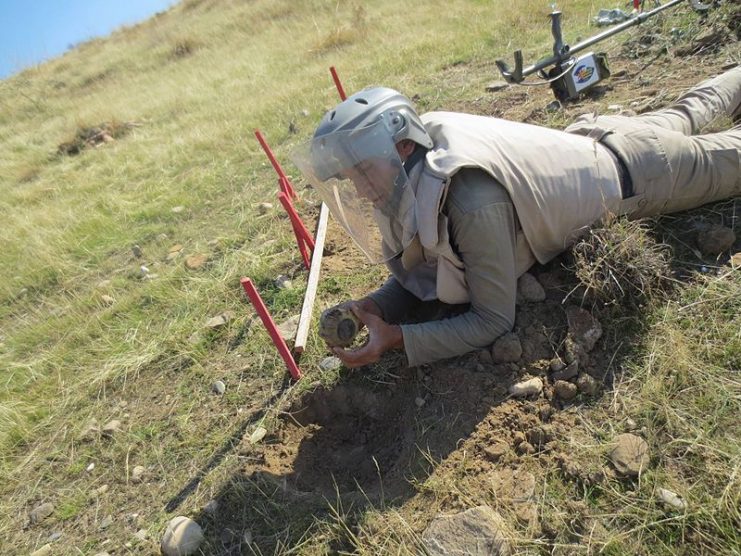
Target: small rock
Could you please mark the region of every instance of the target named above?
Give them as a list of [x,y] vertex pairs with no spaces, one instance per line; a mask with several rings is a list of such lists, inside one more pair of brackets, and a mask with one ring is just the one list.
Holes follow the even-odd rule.
[[148,533],[146,529],[139,529],[134,535],[135,538],[139,541],[144,541],[148,538]]
[[416,397],[415,400],[415,404],[417,408],[422,408],[425,404],[426,403],[425,399],[420,397]]
[[144,265],[141,265],[140,268],[140,273],[144,276],[148,275],[150,271],[148,267]]
[[516,448],[516,452],[520,455],[529,455],[535,453],[535,447],[531,444],[526,441],[519,444]]
[[176,206],[171,209],[171,212],[175,213],[179,213],[183,212],[185,207],[183,206]]
[[573,383],[561,380],[557,380],[554,385],[554,390],[557,396],[562,399],[568,401],[573,399],[577,395],[578,391],[577,386]]
[[715,225],[708,229],[702,231],[698,234],[697,243],[698,247],[703,255],[708,256],[716,256],[731,248],[736,240],[736,236],[732,229],[719,225]]
[[113,519],[111,515],[108,515],[100,522],[99,529],[103,530],[108,528],[109,526],[113,524]]
[[100,433],[100,428],[98,423],[96,419],[91,419],[86,426],[82,431],[78,437],[80,441],[85,442],[90,442],[96,439]]
[[496,340],[492,348],[492,357],[495,363],[515,362],[521,358],[522,354],[522,346],[519,337],[513,333],[507,333]]
[[62,537],[62,532],[58,531],[56,531],[49,535],[50,536],[46,539],[48,543],[52,543],[58,540]]
[[258,426],[255,430],[250,437],[250,441],[252,444],[256,444],[260,442],[267,434],[267,430],[262,426]]
[[195,254],[186,258],[185,263],[185,267],[190,270],[198,270],[204,267],[208,261],[208,257],[204,254]]
[[52,554],[52,548],[50,544],[46,544],[33,552],[32,552],[30,556],[48,556]]
[[687,507],[686,503],[682,498],[672,491],[662,488],[658,488],[656,493],[657,499],[665,505],[675,510],[680,511],[684,511]]
[[592,396],[596,394],[598,390],[599,386],[596,380],[590,375],[586,373],[581,373],[578,378],[576,383],[578,388],[580,392],[588,396]]
[[142,465],[138,465],[133,468],[132,473],[130,479],[132,483],[140,483],[143,479],[146,471],[145,467],[141,466]]
[[492,355],[490,351],[486,349],[478,351],[478,359],[482,365],[490,365],[493,363],[493,359]]
[[94,490],[96,495],[101,495],[106,493],[109,489],[109,485],[108,484],[104,484]]
[[261,215],[267,214],[269,212],[273,209],[273,203],[264,202],[263,203],[259,203],[257,206],[258,213]]
[[175,244],[168,249],[168,253],[178,253],[183,250],[183,245],[181,244]]
[[508,83],[504,81],[494,81],[485,86],[485,92],[497,92],[505,89],[509,87]]
[[54,505],[49,502],[45,502],[36,507],[31,511],[29,516],[31,524],[35,524],[38,523],[53,513],[54,509]]
[[287,275],[279,275],[275,280],[275,284],[278,289],[282,289],[289,290],[293,288],[292,282]]
[[300,318],[300,313],[291,317],[282,323],[277,326],[278,331],[282,338],[287,341],[293,341],[296,335],[298,329],[298,325]]
[[211,500],[210,500],[204,505],[203,510],[205,513],[213,515],[214,514],[218,511],[219,505],[217,500],[213,499]]
[[624,433],[617,436],[612,443],[613,447],[609,455],[609,458],[615,468],[621,475],[631,477],[637,476],[649,466],[649,448],[647,443],[641,438],[629,433]]
[[310,115],[310,111],[307,109],[305,108],[301,110],[301,112],[302,116],[307,117]]
[[199,525],[195,521],[183,516],[178,516],[169,521],[160,546],[162,553],[166,556],[188,556],[197,552],[204,539],[203,531]]
[[637,423],[631,418],[627,418],[629,419],[626,419],[625,427],[627,431],[632,431],[637,429],[638,427]]
[[134,257],[138,259],[143,257],[143,252],[140,246],[136,244],[132,246],[132,253]]
[[554,112],[558,111],[562,109],[562,105],[560,101],[556,100],[555,100],[546,105],[545,110],[547,112]]
[[217,329],[222,327],[230,322],[233,318],[232,312],[226,311],[215,316],[210,318],[206,323],[205,327],[212,329]]
[[541,379],[536,377],[525,381],[514,384],[510,387],[509,391],[512,396],[518,397],[522,397],[540,395],[543,389],[543,383]]
[[546,300],[546,294],[544,288],[532,274],[526,272],[517,280],[517,296],[519,301],[526,302],[540,302]]
[[509,447],[506,443],[502,442],[498,442],[490,446],[486,446],[484,449],[484,452],[487,458],[491,461],[495,463],[497,462],[509,452]]
[[320,369],[324,371],[333,371],[339,369],[342,365],[342,361],[338,358],[334,356],[330,356],[323,359],[319,364]]
[[95,467],[95,463],[93,462],[92,462],[86,467],[86,471],[89,472],[93,471]]
[[100,553],[97,553],[93,556],[112,556],[107,552],[98,552]]
[[526,435],[521,431],[515,431],[513,434],[513,444],[516,446],[526,441]]
[[109,295],[103,294],[100,299],[105,305],[110,306],[114,304],[116,299]]
[[552,379],[555,381],[560,381],[569,380],[577,376],[579,367],[578,360],[575,360],[569,364],[561,370],[552,374]]
[[511,554],[506,523],[500,515],[488,506],[478,506],[454,515],[439,515],[431,522],[422,535],[421,541],[427,554],[431,556],[447,556],[458,555],[481,556],[503,556]]
[[549,366],[551,372],[558,372],[564,369],[566,365],[560,358],[555,358],[550,361]]
[[731,256],[729,262],[731,266],[734,270],[739,269],[741,269],[741,252],[738,252]]
[[571,336],[567,336],[565,343],[564,359],[567,364],[571,364],[576,362],[584,367],[588,364],[589,357],[583,346],[577,342]]
[[102,435],[107,438],[111,438],[115,434],[120,431],[122,425],[121,421],[117,420],[111,420],[102,427],[101,432]]
[[617,112],[621,111],[623,107],[621,105],[617,104],[611,104],[613,105],[608,105],[607,109],[611,111]]
[[226,387],[224,382],[220,380],[216,380],[211,386],[211,389],[213,393],[220,396],[224,394],[225,392]]
[[598,320],[593,317],[588,311],[574,305],[567,307],[566,312],[568,323],[569,333],[578,344],[582,346],[587,353],[591,351],[602,334],[602,328]]
[[537,426],[526,432],[527,440],[533,445],[540,448],[542,447],[553,439],[553,429],[549,426]]

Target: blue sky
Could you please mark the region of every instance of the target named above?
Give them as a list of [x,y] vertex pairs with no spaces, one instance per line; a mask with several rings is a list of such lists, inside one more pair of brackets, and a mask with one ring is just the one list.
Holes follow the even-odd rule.
[[107,35],[121,26],[145,20],[156,13],[176,4],[178,0],[0,0],[0,79],[7,77],[27,67],[64,53],[70,46],[94,37]]

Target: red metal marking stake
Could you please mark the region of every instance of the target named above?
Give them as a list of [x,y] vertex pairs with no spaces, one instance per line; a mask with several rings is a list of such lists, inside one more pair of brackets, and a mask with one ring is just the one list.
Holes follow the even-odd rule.
[[306,268],[310,269],[310,260],[308,255],[307,248],[313,252],[315,245],[314,240],[306,228],[292,204],[288,196],[284,192],[279,192],[278,198],[290,218],[296,238],[298,247],[304,260]]
[[253,306],[260,317],[278,351],[285,363],[293,379],[298,381],[301,377],[301,372],[292,356],[286,343],[278,331],[275,323],[267,309],[263,301],[252,282],[249,278],[242,278],[241,283]]
[[281,166],[259,130],[255,130],[255,135],[271,163],[279,178],[279,186],[282,192],[283,191],[293,199],[297,199],[297,195],[290,181],[284,172]]
[[331,66],[330,69],[331,74],[337,89],[340,97],[342,101],[346,100],[346,95],[335,68],[334,66]]

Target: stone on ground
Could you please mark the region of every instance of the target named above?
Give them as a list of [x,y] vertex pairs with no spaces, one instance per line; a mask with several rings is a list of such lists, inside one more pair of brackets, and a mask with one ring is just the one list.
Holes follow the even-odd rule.
[[517,297],[518,301],[526,302],[540,302],[546,300],[546,294],[544,288],[532,274],[528,273],[524,273],[517,281]]
[[224,394],[225,392],[226,387],[224,382],[220,380],[218,380],[213,383],[212,384],[211,389],[213,393],[220,396]]
[[590,352],[602,335],[602,328],[598,320],[591,315],[588,311],[574,305],[567,307],[566,312],[568,323],[569,333],[575,341],[583,347],[586,352]]
[[300,313],[291,317],[277,326],[278,331],[282,338],[287,341],[293,341],[296,335],[300,318]]
[[697,243],[699,248],[703,255],[708,256],[716,256],[731,248],[736,240],[736,236],[732,229],[719,225],[715,225],[708,229],[702,231],[698,234]]
[[101,430],[102,435],[109,438],[121,430],[122,424],[120,420],[111,420],[104,425]]
[[510,394],[516,397],[522,397],[538,395],[543,391],[543,383],[541,379],[536,377],[522,382],[517,383],[511,386],[509,390]]
[[32,552],[30,556],[49,556],[53,554],[51,545],[50,544],[46,544],[33,552]]
[[624,433],[617,436],[613,441],[613,447],[608,457],[617,471],[622,475],[628,477],[635,477],[648,468],[649,462],[649,448],[647,443],[641,438],[635,435],[628,433]]
[[590,375],[586,373],[581,373],[577,380],[577,386],[580,392],[588,396],[593,396],[598,391],[599,385],[595,379]]
[[324,371],[331,371],[339,369],[343,365],[340,359],[334,356],[330,356],[323,359],[319,364],[320,369]]
[[200,526],[195,521],[183,516],[178,516],[169,521],[160,545],[162,553],[166,556],[188,556],[197,552],[204,538],[203,532]]
[[485,556],[507,555],[511,554],[511,548],[507,539],[505,522],[497,512],[487,506],[479,506],[454,515],[442,515],[435,518],[423,533],[422,542],[429,556],[452,556],[456,555]]
[[143,479],[146,471],[145,467],[141,466],[142,465],[138,465],[133,468],[131,476],[131,483],[140,483]]
[[508,333],[497,339],[492,348],[492,357],[495,363],[505,363],[518,361],[522,355],[522,346],[519,337],[513,333]]
[[54,505],[50,502],[46,502],[37,506],[30,512],[29,517],[31,524],[35,524],[38,523],[53,513],[54,509]]
[[204,254],[195,254],[186,258],[185,263],[186,268],[190,270],[198,270],[204,267],[208,260],[208,257]]
[[656,493],[657,499],[669,508],[679,511],[684,511],[686,508],[686,502],[677,494],[670,490],[662,488],[658,488]]
[[554,385],[554,390],[556,394],[560,399],[568,401],[573,399],[577,395],[578,391],[577,386],[573,383],[562,380],[557,380]]

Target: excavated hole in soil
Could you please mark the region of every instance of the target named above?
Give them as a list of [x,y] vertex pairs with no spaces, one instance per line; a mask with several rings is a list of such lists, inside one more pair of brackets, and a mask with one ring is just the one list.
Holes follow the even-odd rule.
[[336,386],[330,390],[320,389],[306,395],[293,406],[284,418],[285,425],[281,433],[285,444],[298,446],[288,479],[296,489],[305,492],[318,492],[329,495],[339,492],[361,491],[367,495],[372,495],[399,482],[398,463],[414,445],[414,433],[405,416],[408,404],[404,396],[389,389],[374,391],[366,385],[346,385]]

